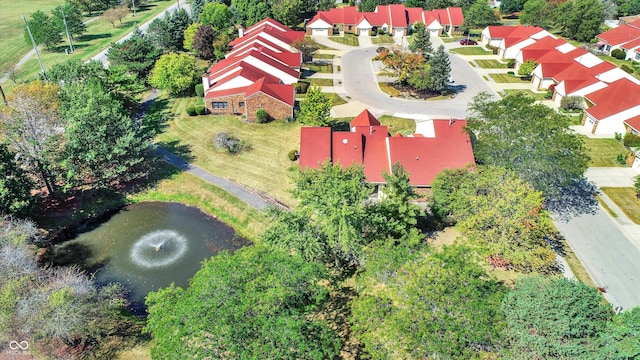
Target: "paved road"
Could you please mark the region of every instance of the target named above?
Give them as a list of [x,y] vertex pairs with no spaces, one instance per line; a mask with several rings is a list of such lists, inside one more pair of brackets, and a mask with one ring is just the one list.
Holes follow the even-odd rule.
[[353,100],[363,103],[376,114],[402,114],[423,116],[427,115],[432,118],[464,118],[468,115],[467,108],[473,97],[479,93],[485,91],[495,95],[495,93],[464,59],[452,54],[451,58],[452,76],[456,82],[452,85],[459,91],[453,99],[434,101],[421,101],[392,98],[380,91],[372,67],[371,60],[376,54],[376,47],[370,47],[351,51],[343,55],[342,62],[343,85],[346,92]]

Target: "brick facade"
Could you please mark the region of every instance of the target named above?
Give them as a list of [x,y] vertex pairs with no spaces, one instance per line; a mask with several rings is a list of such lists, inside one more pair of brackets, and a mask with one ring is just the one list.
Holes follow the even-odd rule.
[[[211,99],[206,99],[205,104],[210,113],[214,115],[233,114],[241,114],[245,112],[244,106],[240,106],[245,102],[243,93],[232,95],[219,97]],[[213,103],[227,103],[227,108],[214,107]]]
[[256,122],[256,112],[260,109],[264,109],[269,115],[275,119],[284,119],[290,116],[293,116],[293,107],[285,103],[271,97],[263,93],[259,92],[246,98],[246,118],[248,122]]

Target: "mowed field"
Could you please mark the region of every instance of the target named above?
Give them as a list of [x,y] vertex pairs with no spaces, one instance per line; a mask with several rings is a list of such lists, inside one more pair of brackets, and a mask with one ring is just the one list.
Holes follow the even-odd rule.
[[57,6],[64,4],[64,0],[0,0],[0,70],[4,70],[9,67],[18,62],[20,58],[31,50],[33,47],[25,42],[23,33],[25,26],[20,14],[24,14],[28,18],[30,13],[40,10],[48,14]]

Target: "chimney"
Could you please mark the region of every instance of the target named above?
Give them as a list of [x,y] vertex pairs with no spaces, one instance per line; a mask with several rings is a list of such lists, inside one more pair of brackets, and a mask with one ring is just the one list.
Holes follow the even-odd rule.
[[244,30],[245,30],[243,25],[239,25],[238,28],[238,37],[241,38],[244,36]]
[[202,78],[202,81],[205,94],[208,89],[209,89],[210,85],[209,79],[208,75],[210,74],[206,73],[205,73]]

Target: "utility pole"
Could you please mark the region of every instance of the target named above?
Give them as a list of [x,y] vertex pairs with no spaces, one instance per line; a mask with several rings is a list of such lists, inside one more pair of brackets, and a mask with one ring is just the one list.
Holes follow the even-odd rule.
[[22,18],[24,22],[28,32],[31,41],[38,59],[43,75],[44,79],[47,80],[45,68],[40,55],[36,44],[31,32],[28,24],[24,15],[22,13]]
[[63,8],[61,6],[61,10],[63,18],[63,25],[64,23],[66,33],[70,48],[70,53],[74,52],[74,50],[71,39],[67,24],[66,19]]
[[180,0],[176,0],[177,4],[177,9],[180,9]]
[[135,17],[136,15],[135,1],[136,0],[132,0],[133,15],[131,15]]
[[8,103],[4,92],[1,85],[0,86],[0,93],[2,97],[3,101],[6,107],[7,105],[8,107]]

